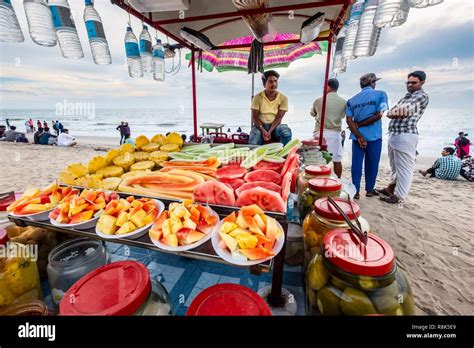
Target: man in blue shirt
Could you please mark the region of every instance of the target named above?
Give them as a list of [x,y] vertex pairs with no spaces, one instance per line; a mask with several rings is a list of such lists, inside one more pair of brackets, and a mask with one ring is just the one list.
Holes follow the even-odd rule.
[[352,167],[351,169],[352,181],[356,188],[357,192],[354,198],[360,199],[360,186],[362,174],[362,166],[364,161],[364,167],[366,187],[366,196],[370,197],[378,194],[374,189],[378,171],[382,147],[382,122],[381,120],[383,112],[388,109],[388,98],[386,93],[379,90],[375,90],[376,82],[379,78],[373,73],[364,74],[360,79],[360,85],[362,90],[352,98],[348,100],[346,108],[346,117],[347,123],[351,131],[350,139],[352,140]]

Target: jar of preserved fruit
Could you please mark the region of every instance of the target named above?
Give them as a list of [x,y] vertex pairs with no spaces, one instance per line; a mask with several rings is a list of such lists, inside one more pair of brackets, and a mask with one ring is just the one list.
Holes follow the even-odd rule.
[[331,176],[332,170],[331,166],[325,165],[307,165],[304,169],[300,174],[298,180],[298,193],[303,193],[308,187],[308,180],[315,178],[328,178]]
[[308,180],[308,187],[305,191],[300,194],[298,204],[299,206],[300,218],[304,219],[308,213],[310,213],[313,209],[313,205],[318,199],[330,196],[335,197],[340,196],[342,187],[342,183],[340,179],[332,178],[316,178]]
[[101,267],[79,279],[67,292],[60,303],[60,315],[95,315],[106,316],[153,315],[160,316],[172,314],[171,302],[167,291],[160,283],[151,279],[147,266],[135,261],[117,261]]
[[311,261],[306,272],[307,313],[313,315],[415,315],[415,306],[411,289],[405,277],[396,264],[393,250],[385,240],[369,232],[367,244],[364,246],[350,229],[336,229],[325,235],[320,254],[317,254]]

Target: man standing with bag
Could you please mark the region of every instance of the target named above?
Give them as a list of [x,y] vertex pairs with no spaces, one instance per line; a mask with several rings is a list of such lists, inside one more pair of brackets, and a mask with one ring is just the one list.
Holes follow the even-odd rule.
[[426,79],[426,74],[422,71],[414,71],[408,75],[407,88],[408,93],[387,113],[387,117],[391,120],[389,124],[388,156],[390,161],[392,182],[387,187],[376,191],[384,196],[379,198],[385,202],[395,204],[400,202],[406,198],[411,186],[416,155],[416,149],[418,142],[418,133],[417,124],[425,111],[429,102],[429,98],[422,88]]

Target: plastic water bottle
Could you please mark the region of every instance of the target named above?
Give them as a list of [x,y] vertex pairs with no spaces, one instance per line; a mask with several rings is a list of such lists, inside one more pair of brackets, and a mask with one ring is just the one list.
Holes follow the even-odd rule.
[[140,35],[140,56],[142,61],[143,71],[146,72],[152,72],[152,39],[150,34],[146,25],[143,25],[143,27],[142,31]]
[[102,23],[101,19],[99,15],[93,5],[93,0],[85,0],[84,19],[89,39],[89,41],[93,58],[95,64],[102,65],[108,65],[112,63],[111,55],[109,49]]
[[141,61],[139,48],[137,39],[133,32],[132,27],[127,27],[127,31],[125,37],[125,45],[129,75],[132,78],[136,78],[143,77],[142,61]]
[[408,0],[380,0],[375,14],[374,21],[374,26],[381,28],[389,26],[396,26],[404,23],[408,16],[409,7]]
[[372,49],[369,55],[369,56],[373,56],[375,53],[377,49],[379,42],[381,34],[382,28],[377,28],[377,31],[374,43],[372,47]]
[[153,73],[153,78],[158,81],[164,81],[165,79],[165,63],[164,59],[165,55],[164,51],[163,46],[160,39],[157,39],[157,43],[153,46],[153,59],[152,63]]
[[51,12],[48,6],[47,0],[24,0],[24,8],[29,28],[29,32],[32,39],[35,43],[42,46],[51,47],[57,45],[57,36],[53,24]]
[[15,12],[11,4],[11,0],[0,0],[0,42],[24,42],[24,37],[22,32]]
[[83,58],[84,55],[77,31],[71,11],[67,0],[49,0],[49,6],[51,11],[53,22],[62,54],[64,58],[74,59]]
[[411,7],[420,8],[425,8],[429,6],[433,6],[439,4],[443,2],[443,0],[409,0],[409,3]]
[[394,27],[399,26],[403,24],[407,21],[410,9],[409,0],[404,0],[401,5],[399,11],[390,23],[389,25],[390,27]]
[[375,27],[373,23],[378,4],[378,0],[367,0],[365,4],[364,10],[360,18],[359,24],[359,28],[357,34],[355,42],[353,54],[357,57],[365,57],[370,56],[373,51],[378,31],[379,28]]
[[333,71],[334,74],[342,73],[346,71],[347,67],[347,61],[343,56],[343,50],[344,44],[346,37],[347,27],[345,24],[337,36],[335,52],[334,56]]
[[356,58],[353,53],[353,51],[358,30],[360,18],[363,12],[365,0],[356,0],[352,7],[352,8],[347,31],[343,51],[343,57],[346,59],[352,59]]

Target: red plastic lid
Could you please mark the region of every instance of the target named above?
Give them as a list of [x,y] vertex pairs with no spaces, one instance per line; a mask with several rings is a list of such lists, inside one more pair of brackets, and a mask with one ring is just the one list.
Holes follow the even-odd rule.
[[197,295],[191,304],[186,314],[188,316],[272,316],[271,311],[263,299],[256,293],[250,289],[240,285],[234,284],[217,284],[206,289]]
[[310,175],[317,176],[326,175],[330,175],[332,171],[332,169],[330,166],[324,165],[310,165],[306,167],[305,168],[305,173],[309,174]]
[[115,316],[121,315],[126,316],[134,314],[146,300],[151,290],[151,283],[148,269],[143,264],[133,261],[118,261],[101,267],[86,275],[80,279],[67,291],[60,304],[60,315],[86,315]]
[[330,178],[312,178],[314,179],[310,179],[308,183],[310,188],[316,191],[331,192],[338,191],[342,189],[342,183],[340,179]]
[[[330,204],[327,197],[316,200],[314,207],[314,211],[319,215],[323,217],[328,219],[340,221],[344,221],[343,216],[338,212],[334,206]],[[352,201],[353,214],[350,203],[346,199],[340,198],[332,198],[336,203],[344,212],[348,216],[350,220],[354,220],[360,216],[360,207],[356,202]]]
[[7,241],[8,243],[9,238],[6,230],[2,228],[0,228],[0,245],[6,245]]
[[[304,140],[301,141],[304,146],[319,146],[319,135],[315,138]],[[323,139],[322,144],[326,144],[326,140],[323,136]]]
[[15,202],[15,200],[20,198],[21,196],[22,195],[18,193],[13,196],[7,198],[0,201],[0,211],[6,211],[8,206],[14,202]]
[[380,237],[370,233],[368,235],[368,241],[366,246],[358,242],[357,236],[348,229],[336,229],[325,235],[323,242],[326,259],[335,265],[347,272],[359,275],[372,276],[381,276],[390,273],[394,267],[394,252],[388,243]]

